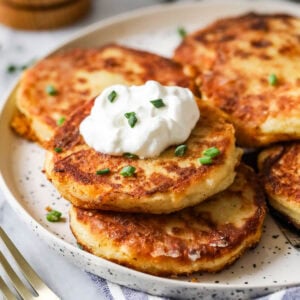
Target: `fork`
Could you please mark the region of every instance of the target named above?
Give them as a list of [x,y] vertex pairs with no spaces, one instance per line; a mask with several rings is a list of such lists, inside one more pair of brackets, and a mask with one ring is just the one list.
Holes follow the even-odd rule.
[[[33,295],[33,294],[24,284],[12,268],[0,250],[0,261],[3,268],[13,284],[15,289],[23,300],[34,300],[38,299],[57,300],[61,299],[54,293],[48,287],[31,267],[11,241],[1,226],[0,228],[0,236],[5,245],[10,252],[13,258],[14,258],[23,274],[37,295]],[[17,299],[13,292],[9,288],[4,281],[0,275],[0,288],[3,294],[7,300],[13,300]]]

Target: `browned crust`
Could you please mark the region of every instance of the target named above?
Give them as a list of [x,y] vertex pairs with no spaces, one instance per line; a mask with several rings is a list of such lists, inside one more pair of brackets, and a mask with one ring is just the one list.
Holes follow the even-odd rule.
[[283,216],[291,223],[295,226],[300,229],[300,178],[299,174],[300,160],[300,142],[295,143],[289,143],[275,146],[261,152],[259,156],[259,162],[260,175],[266,192],[268,196],[269,202],[273,209]]
[[276,146],[272,148],[266,150],[267,155],[264,160],[260,161],[260,169],[264,184],[266,189],[269,194],[287,198],[299,204],[300,204],[300,179],[299,175],[300,159],[300,143],[290,143]]
[[[129,255],[118,260],[114,259],[115,262],[137,269],[157,275],[167,275],[203,271],[216,272],[233,263],[246,249],[255,246],[260,237],[262,226],[266,211],[264,196],[260,186],[257,181],[255,173],[248,167],[241,165],[238,169],[237,179],[234,184],[225,191],[211,198],[204,203],[200,205],[167,215],[130,214],[109,212],[91,211],[73,207],[71,215],[71,227],[75,236],[79,242],[88,252],[95,253],[92,245],[87,244],[87,240],[79,232],[77,225],[87,228],[89,236],[97,243],[97,239],[112,245],[112,251],[119,251],[123,247],[127,248]],[[241,214],[247,209],[252,213],[248,217],[239,219],[239,214],[232,213],[225,222],[219,221],[213,209],[218,202],[227,201],[227,207],[230,207],[230,203],[236,196],[239,200]],[[161,251],[162,246],[165,252],[171,255],[160,255],[153,257],[153,253]],[[190,256],[197,253],[202,253],[195,261],[190,260]],[[239,226],[235,226],[235,222],[239,223]],[[147,262],[145,267],[142,262]],[[211,261],[216,264],[210,265]],[[222,258],[226,258],[223,262]]]
[[12,129],[19,135],[31,141],[37,141],[37,138],[31,127],[30,121],[26,118],[24,114],[23,115],[20,111],[16,111],[10,124]]
[[[81,73],[92,75],[100,71],[105,71],[120,76],[129,84],[142,84],[149,80],[155,80],[165,85],[176,85],[190,88],[195,91],[194,84],[188,77],[184,75],[182,68],[179,64],[171,60],[149,52],[137,50],[115,44],[109,44],[99,48],[77,48],[56,53],[42,60],[24,73],[21,80],[17,96],[17,105],[20,111],[24,113],[28,118],[37,120],[48,128],[50,132],[57,128],[57,119],[62,116],[67,117],[74,111],[74,109],[95,96],[100,92],[95,83],[89,82]],[[46,86],[52,84],[58,92],[55,96],[48,95],[45,91]]]
[[[264,14],[251,12],[240,16],[220,19],[207,26],[203,29],[201,29],[187,36],[183,42],[178,46],[175,52],[175,58],[182,58],[186,64],[195,65],[199,65],[202,63],[210,63],[204,67],[210,67],[215,61],[195,61],[195,55],[192,41],[196,42],[200,42],[208,48],[215,50],[230,41],[239,38],[242,31],[249,30],[257,31],[263,33],[263,34],[268,32],[273,28],[270,28],[269,21],[275,19],[281,19],[283,22],[288,23],[296,17],[286,14]],[[260,40],[253,39],[252,44],[254,48],[264,48],[268,47],[272,44],[264,39]],[[221,59],[221,51],[219,52],[215,52],[214,55]],[[251,55],[250,53],[246,53],[245,56]]]
[[[280,14],[263,14],[249,13],[238,17],[222,19],[188,36],[175,51],[174,59],[186,65],[194,65],[198,71],[196,82],[207,101],[229,114],[236,128],[237,141],[241,146],[250,147],[264,146],[273,142],[300,139],[300,131],[288,132],[284,131],[268,133],[263,132],[261,126],[268,118],[288,118],[300,110],[299,93],[295,96],[290,95],[286,92],[293,90],[299,90],[300,84],[299,78],[294,78],[297,74],[296,69],[293,77],[289,76],[283,77],[283,69],[289,70],[285,65],[281,66],[277,56],[288,58],[291,66],[300,54],[299,38],[300,34],[299,24],[298,28],[294,28],[294,22],[299,19],[288,15]],[[280,82],[276,88],[271,87],[268,82],[268,77],[272,72],[263,75],[253,72],[247,74],[247,65],[244,69],[239,62],[246,62],[252,59],[257,63],[257,69],[263,69],[264,65],[276,71]],[[271,111],[271,103],[276,103],[277,108]],[[276,39],[280,38],[284,34],[279,45],[275,44]],[[281,22],[282,26],[274,26],[273,21]],[[254,88],[250,89],[249,82],[253,83]],[[276,53],[277,57],[271,57]]]
[[[188,150],[184,157],[175,157],[174,152],[176,146],[168,148],[158,158],[146,159],[128,159],[121,156],[112,156],[98,152],[86,145],[79,132],[79,124],[89,113],[94,102],[94,100],[87,103],[76,111],[56,133],[52,140],[47,145],[47,149],[52,152],[51,156],[51,166],[46,167],[47,176],[67,199],[77,206],[86,208],[112,210],[124,210],[115,203],[122,201],[126,202],[130,199],[136,201],[136,207],[131,207],[131,211],[141,211],[142,207],[146,211],[151,209],[140,203],[151,196],[158,200],[165,194],[173,194],[173,201],[179,201],[188,191],[227,164],[229,159],[232,165],[228,166],[228,176],[232,176],[233,169],[239,158],[235,157],[234,151],[234,130],[232,125],[228,122],[213,108],[200,103],[201,117],[186,143]],[[215,146],[222,152],[219,156],[215,158],[212,165],[201,166],[198,162],[198,158],[203,150]],[[136,169],[136,175],[125,179],[119,174],[122,168],[127,165],[133,165]],[[95,175],[96,170],[107,168],[111,170],[110,175],[104,176]],[[70,187],[75,183],[77,192],[66,192],[66,186]],[[54,148],[61,148],[63,153],[55,153]],[[84,191],[84,201],[78,195]],[[151,174],[145,172],[150,166]],[[170,211],[175,210],[170,207]]]

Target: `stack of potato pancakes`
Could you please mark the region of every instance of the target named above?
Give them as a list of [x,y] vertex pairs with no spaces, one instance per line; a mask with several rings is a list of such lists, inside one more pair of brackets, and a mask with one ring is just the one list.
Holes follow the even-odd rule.
[[[243,16],[219,20],[207,27],[185,37],[175,52],[172,60],[150,53],[112,44],[97,48],[74,49],[60,52],[42,60],[24,73],[17,94],[17,111],[11,125],[20,135],[40,143],[47,151],[45,169],[47,176],[64,198],[72,203],[70,211],[70,226],[78,242],[86,250],[96,255],[141,271],[157,275],[169,275],[184,274],[200,271],[216,272],[231,264],[249,248],[255,246],[259,241],[266,212],[264,189],[272,207],[300,229],[300,143],[296,141],[300,136],[300,19],[285,15],[260,15],[252,13]],[[141,85],[148,80],[155,80],[164,85],[174,85],[191,88],[200,110],[201,117],[186,142],[187,150],[182,156],[177,156],[175,150],[178,145],[174,145],[155,158],[140,159],[134,155],[114,156],[97,152],[86,144],[79,131],[79,126],[83,119],[90,114],[95,98],[104,88],[114,84]],[[235,145],[259,152],[259,176],[248,166],[240,162],[242,150]],[[218,149],[218,155],[211,155],[211,163],[203,164],[200,159],[211,148]],[[125,166],[133,166],[136,170],[132,177],[122,176],[121,171]],[[108,174],[100,174],[102,169],[110,169]]]

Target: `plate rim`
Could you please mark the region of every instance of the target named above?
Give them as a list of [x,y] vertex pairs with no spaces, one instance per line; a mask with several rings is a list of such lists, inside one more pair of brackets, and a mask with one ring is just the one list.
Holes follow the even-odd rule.
[[[19,216],[22,221],[32,230],[32,223],[40,233],[40,239],[44,240],[46,244],[50,244],[45,239],[53,240],[70,251],[75,251],[93,260],[96,259],[113,265],[114,267],[131,273],[138,278],[153,281],[159,280],[178,288],[187,288],[200,289],[202,288],[220,290],[240,290],[259,289],[267,287],[272,288],[292,287],[300,284],[300,280],[288,283],[260,284],[253,285],[237,284],[229,284],[204,282],[193,282],[157,276],[145,273],[120,265],[77,248],[71,244],[60,238],[50,231],[31,216],[27,210],[23,208],[20,202],[13,194],[6,183],[1,166],[0,167],[0,188],[4,195],[5,199]],[[37,60],[39,61],[52,54],[65,48],[70,44],[96,31],[119,23],[155,13],[159,10],[165,11],[171,8],[175,10],[207,6],[213,6],[224,2],[221,0],[206,0],[199,2],[184,2],[178,3],[158,4],[147,7],[143,7],[129,12],[125,12],[103,19],[85,27],[72,34],[61,42],[57,47],[48,51]],[[11,95],[17,86],[21,78],[21,73],[11,84],[1,98],[0,103],[0,122],[2,122],[5,108],[10,105],[14,105]],[[300,7],[295,3],[288,3],[283,0],[277,0],[276,4],[285,5],[292,8],[294,7],[300,14]],[[275,4],[272,0],[264,0],[254,3],[257,5],[266,4],[268,5]],[[227,3],[231,5],[235,4],[240,5],[242,1],[236,0],[231,0]],[[250,0],[243,1],[250,3]]]

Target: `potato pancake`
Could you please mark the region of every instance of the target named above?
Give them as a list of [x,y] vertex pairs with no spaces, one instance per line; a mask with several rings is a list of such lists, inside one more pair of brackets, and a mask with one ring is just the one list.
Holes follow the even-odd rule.
[[178,212],[167,215],[134,214],[124,213],[92,211],[81,209],[74,206],[70,209],[70,226],[78,242],[86,250],[96,255],[112,261],[135,269],[144,272],[156,275],[170,275],[185,274],[200,271],[216,272],[230,265],[243,254],[245,250],[256,245],[261,237],[262,227],[266,212],[264,195],[256,179],[255,173],[248,167],[241,165],[238,169],[235,181],[228,189],[214,196],[208,200],[194,207],[188,208]]
[[218,20],[211,25],[187,36],[175,52],[174,59],[185,65],[190,74],[196,77],[196,82],[202,93],[202,98],[212,105],[221,109],[229,115],[237,130],[237,141],[239,145],[246,147],[253,147],[264,146],[274,142],[296,139],[300,138],[300,36],[300,19],[291,16],[275,14],[270,15],[250,13],[240,16]]
[[[233,125],[225,120],[222,113],[215,109],[199,103],[201,117],[185,143],[187,150],[184,156],[175,156],[175,150],[176,146],[170,147],[157,157],[146,159],[138,159],[121,156],[113,156],[97,152],[86,144],[79,132],[79,124],[91,111],[94,101],[90,101],[80,108],[59,128],[51,141],[47,145],[48,151],[45,165],[46,175],[64,197],[78,207],[89,209],[97,209],[119,211],[157,213],[167,213],[179,210],[185,207],[197,204],[212,195],[227,188],[233,182],[235,175],[235,167],[240,162],[241,150],[236,148]],[[214,158],[212,164],[201,165],[198,160],[203,151],[214,146],[219,149],[220,154]],[[136,170],[133,177],[123,177],[120,173],[125,166],[133,166]],[[97,175],[97,171],[109,168],[110,174],[102,175]]]
[[281,214],[291,223],[299,229],[300,229],[300,142],[296,143],[292,143],[283,145],[277,145],[263,151],[259,154],[258,162],[265,190],[268,196],[269,204],[277,211]]
[[180,65],[166,58],[147,52],[137,50],[114,44],[110,44],[100,48],[74,49],[56,53],[42,60],[32,67],[24,72],[16,96],[17,113],[12,121],[12,127],[22,136],[43,143],[51,138],[55,129],[60,126],[63,120],[69,117],[76,107],[98,95],[105,88],[114,84],[132,84],[139,85],[143,84],[148,80],[155,80],[164,85],[176,85],[193,89],[192,81],[185,76]]

